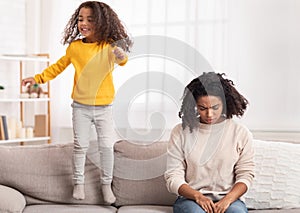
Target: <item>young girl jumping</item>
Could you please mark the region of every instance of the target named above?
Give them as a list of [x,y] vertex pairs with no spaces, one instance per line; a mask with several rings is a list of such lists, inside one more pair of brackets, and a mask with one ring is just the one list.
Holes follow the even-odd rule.
[[116,13],[107,5],[107,4],[96,1],[88,1],[82,3],[75,11],[68,23],[64,31],[63,44],[68,44],[65,55],[61,57],[58,61],[47,68],[42,73],[22,80],[23,87],[28,84],[43,83],[53,79],[65,70],[68,65],[72,64],[75,69],[74,82],[72,94],[73,101],[72,106],[73,110],[72,115],[74,138],[73,163],[73,178],[74,182],[73,197],[76,199],[85,199],[84,184],[84,169],[86,158],[86,153],[89,146],[89,134],[92,123],[94,124],[97,132],[97,140],[99,144],[100,158],[102,172],[101,181],[101,187],[104,200],[107,205],[114,203],[116,199],[112,191],[111,187],[113,167],[113,155],[114,133],[112,117],[112,104],[114,97],[114,89],[112,73],[115,63],[122,66],[126,64],[127,60],[127,56],[125,52],[129,52],[132,43]]

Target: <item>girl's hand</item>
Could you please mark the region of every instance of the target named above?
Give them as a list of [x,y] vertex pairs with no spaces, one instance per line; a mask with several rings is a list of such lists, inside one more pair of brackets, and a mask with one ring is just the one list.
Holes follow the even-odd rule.
[[215,204],[214,204],[212,200],[202,195],[198,196],[197,196],[195,200],[198,205],[206,212],[208,213],[212,213],[216,212]]
[[120,60],[123,60],[126,56],[126,55],[123,49],[119,47],[116,47],[113,51],[114,55]]
[[32,85],[32,84],[36,84],[36,82],[33,77],[31,77],[23,79],[21,83],[23,85],[21,86],[26,86],[27,84]]

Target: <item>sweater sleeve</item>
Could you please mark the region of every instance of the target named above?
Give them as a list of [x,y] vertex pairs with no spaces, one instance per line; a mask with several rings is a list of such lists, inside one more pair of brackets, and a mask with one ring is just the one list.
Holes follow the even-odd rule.
[[235,166],[235,171],[236,183],[240,182],[244,183],[247,187],[248,190],[251,185],[254,177],[254,170],[255,166],[254,161],[254,155],[253,140],[252,135],[250,131],[246,131],[245,136],[237,148],[239,153],[239,158]]
[[184,153],[182,148],[183,138],[181,133],[180,135],[181,129],[181,125],[177,125],[172,131],[169,142],[168,146],[167,161],[167,169],[164,176],[165,176],[166,184],[168,191],[177,195],[179,195],[178,190],[181,185],[186,183],[185,178],[186,162],[185,164]]
[[58,60],[58,61],[47,68],[43,70],[43,72],[34,76],[35,81],[40,84],[41,83],[45,83],[48,81],[53,79],[58,75],[65,70],[67,66],[71,63],[70,58],[66,55],[62,57]]

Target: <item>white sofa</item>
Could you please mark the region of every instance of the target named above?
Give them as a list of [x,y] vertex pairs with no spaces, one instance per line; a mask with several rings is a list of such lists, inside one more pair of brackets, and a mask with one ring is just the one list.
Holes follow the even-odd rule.
[[[113,185],[113,190],[117,198],[115,205],[111,206],[104,206],[99,181],[101,173],[99,165],[96,143],[92,142],[90,147],[86,164],[86,200],[79,201],[72,198],[72,143],[66,144],[59,144],[24,146],[0,146],[0,213],[16,212],[33,213],[68,213],[85,212],[92,213],[96,212],[107,213],[172,213],[172,205],[177,197],[167,191],[163,175],[166,163],[167,142],[157,142],[145,144],[138,142],[119,141],[115,145],[115,161]],[[247,205],[251,212],[282,212],[289,213],[300,212],[300,167],[300,144],[294,144],[282,142],[260,141],[255,139],[256,178],[250,191],[245,196]]]

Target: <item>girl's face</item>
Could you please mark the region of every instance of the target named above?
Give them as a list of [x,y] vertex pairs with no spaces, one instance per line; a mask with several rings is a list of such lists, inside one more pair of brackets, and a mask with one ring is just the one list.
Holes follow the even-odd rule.
[[201,96],[203,97],[199,97],[197,101],[197,110],[200,116],[200,122],[206,124],[213,124],[218,123],[224,120],[223,116],[222,118],[223,104],[221,98],[217,96]]
[[78,29],[81,34],[85,37],[86,41],[86,42],[91,43],[96,42],[95,33],[95,29],[93,17],[92,10],[91,8],[88,8],[82,7],[79,12],[78,23]]

